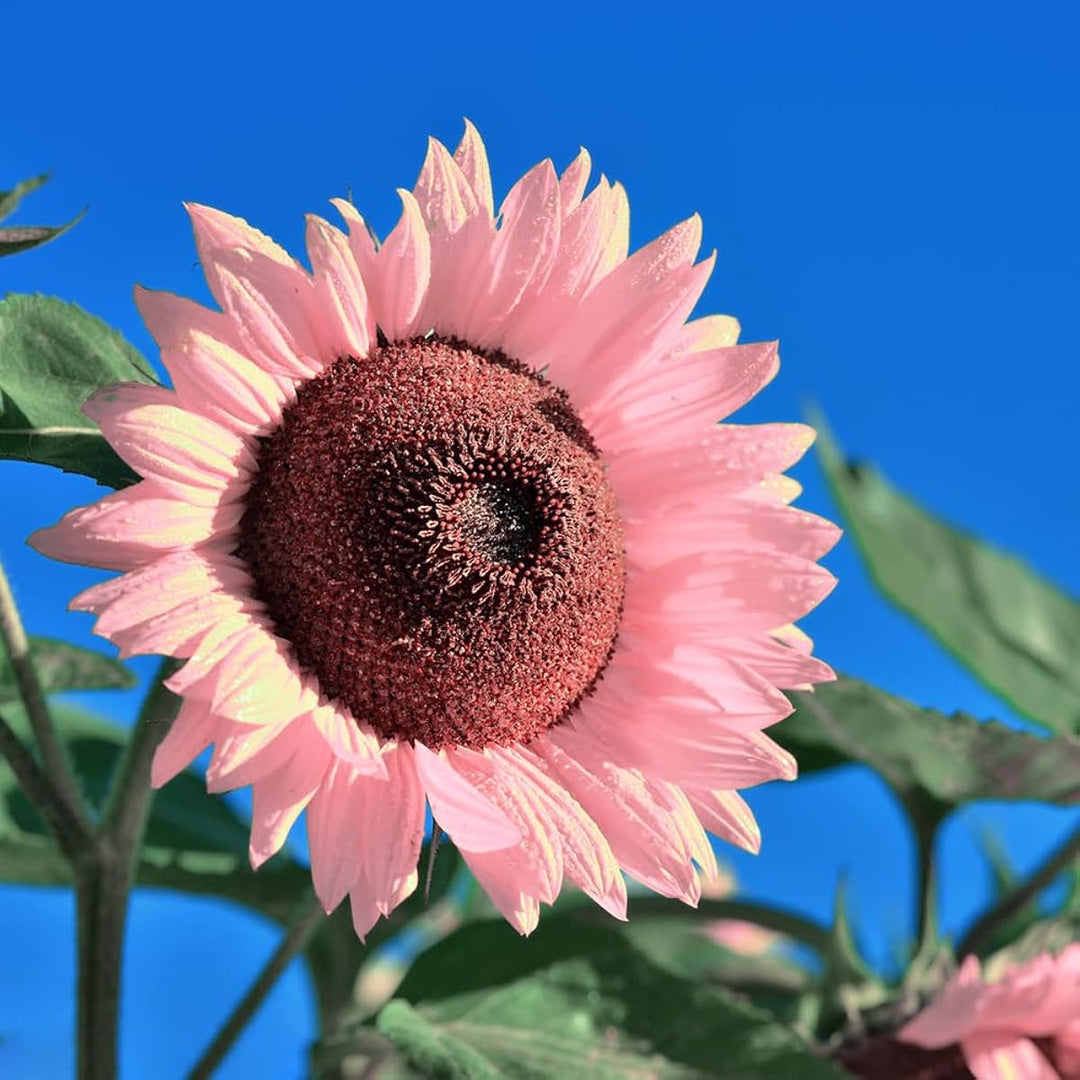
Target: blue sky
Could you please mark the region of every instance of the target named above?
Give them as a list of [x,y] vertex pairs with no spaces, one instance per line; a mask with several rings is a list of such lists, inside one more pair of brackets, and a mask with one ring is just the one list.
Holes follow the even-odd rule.
[[[77,5],[64,1],[6,11],[0,89],[5,115],[0,188],[47,168],[55,180],[22,211],[18,222],[62,222],[89,203],[87,219],[54,245],[0,263],[0,291],[47,292],[81,303],[154,355],[130,298],[133,282],[207,299],[181,200],[202,201],[242,215],[300,253],[304,214],[347,192],[382,232],[399,210],[394,188],[413,184],[429,132],[453,144],[467,114],[488,142],[498,191],[545,155],[563,167],[584,144],[598,169],[628,187],[635,247],[697,209],[719,262],[699,310],[737,314],[747,340],[781,338],[782,373],[740,419],[798,419],[808,399],[821,403],[842,442],[937,512],[1015,552],[1073,594],[1080,594],[1075,416],[1080,384],[1074,314],[1080,278],[1080,174],[1075,15],[1066,4],[898,5],[777,4],[519,5],[465,2],[378,7],[222,3]],[[898,811],[877,779],[854,769],[753,793],[766,838],[761,856],[731,858],[748,894],[826,917],[838,874],[846,870],[861,936],[878,959],[910,928],[910,849]],[[180,1077],[274,944],[273,927],[225,904],[147,893],[135,897],[125,987],[122,1055],[125,1076]],[[0,1075],[46,1080],[71,1074],[73,906],[62,892],[0,888],[6,954],[0,975]],[[806,626],[835,666],[926,704],[1009,719],[1006,710],[875,595],[846,540],[827,561],[842,583]],[[0,554],[13,576],[30,630],[91,643],[88,617],[65,613],[66,601],[94,574],[49,564],[22,545],[27,533],[96,495],[89,481],[1,463]],[[943,919],[955,929],[978,907],[988,880],[975,840],[991,824],[1019,866],[1031,866],[1078,817],[1072,812],[982,804],[956,816],[944,833]],[[220,1075],[299,1077],[314,1019],[303,973],[294,965]],[[832,514],[817,467],[798,467],[806,508]],[[98,697],[101,710],[126,722],[137,707],[134,693]]]

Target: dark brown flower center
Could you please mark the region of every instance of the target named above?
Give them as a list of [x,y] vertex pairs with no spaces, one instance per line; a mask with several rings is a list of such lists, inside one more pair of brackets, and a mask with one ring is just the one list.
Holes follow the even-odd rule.
[[871,1038],[859,1044],[844,1049],[838,1056],[843,1066],[855,1076],[869,1080],[972,1080],[972,1075],[959,1045],[954,1044],[938,1049],[926,1049],[900,1041],[890,1034]]
[[317,678],[321,691],[385,737],[473,747],[526,741],[562,720],[594,685],[612,650],[619,624],[624,584],[622,526],[598,451],[564,394],[503,354],[476,351],[461,342],[432,337],[380,346],[363,360],[345,356],[300,389],[277,430],[263,440],[240,531],[239,553],[249,566],[279,634],[291,642],[301,666]]

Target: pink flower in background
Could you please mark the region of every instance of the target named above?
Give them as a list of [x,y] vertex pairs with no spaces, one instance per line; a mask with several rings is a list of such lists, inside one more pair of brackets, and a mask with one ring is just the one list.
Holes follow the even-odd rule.
[[978,958],[969,955],[934,1001],[898,1032],[899,1039],[931,1050],[958,1043],[975,1080],[1075,1080],[1080,1079],[1080,944],[1071,945],[1056,957],[1044,953],[1026,964],[1009,968],[997,982],[984,982]]
[[[701,924],[702,932],[715,943],[734,953],[750,957],[763,955],[773,949],[782,938],[779,934],[754,923],[738,919],[715,919]],[[723,899],[735,894],[737,887],[734,875],[721,866],[717,877],[702,884],[702,896],[714,899]]]
[[242,220],[203,206],[189,206],[201,263],[220,312],[166,293],[137,290],[138,307],[160,346],[174,389],[126,383],[102,389],[85,409],[142,480],[34,535],[33,544],[47,555],[124,572],[73,601],[124,654],[159,653],[187,661],[168,683],[184,702],[154,761],[154,784],[163,785],[210,745],[209,789],[253,788],[252,864],[275,855],[306,807],[314,887],[329,911],[348,895],[360,936],[414,890],[427,805],[500,910],[525,933],[568,878],[617,918],[626,917],[625,872],[658,892],[694,905],[716,862],[705,830],[754,850],[760,834],[737,789],[795,774],[795,761],[762,732],[791,711],[782,690],[832,678],[793,623],[829,593],[834,579],[815,563],[839,535],[833,524],[789,506],[800,487],[782,474],[812,442],[802,424],[717,425],[774,377],[776,344],[737,345],[738,323],[722,315],[686,322],[709,278],[714,257],[695,263],[702,231],[696,215],[630,256],[626,193],[602,177],[586,196],[590,160],[584,150],[560,176],[547,160],[526,173],[495,213],[485,149],[471,124],[454,155],[433,140],[414,191],[401,191],[403,216],[380,247],[350,203],[336,201],[349,235],[312,215],[306,234],[312,272]]

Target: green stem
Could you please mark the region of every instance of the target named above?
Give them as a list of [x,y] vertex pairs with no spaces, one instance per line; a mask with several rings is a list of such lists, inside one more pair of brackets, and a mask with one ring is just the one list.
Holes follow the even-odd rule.
[[21,788],[57,842],[67,859],[73,862],[94,845],[94,838],[57,790],[51,776],[44,771],[5,720],[0,715],[0,755],[6,760]]
[[98,833],[94,857],[75,863],[79,968],[78,991],[78,1055],[80,1080],[111,1080],[116,1074],[120,982],[126,919],[139,849],[148,815],[151,795],[150,768],[153,754],[175,715],[179,700],[161,684],[174,667],[174,660],[164,660],[144,702],[116,772]]
[[1014,916],[1074,862],[1080,858],[1080,826],[1053,851],[1031,875],[1008,892],[989,910],[974,923],[957,944],[956,954],[959,959],[976,952],[993,936],[996,930]]
[[256,1013],[281,975],[295,956],[302,950],[313,932],[326,916],[323,907],[316,897],[312,897],[303,904],[279,946],[188,1075],[189,1080],[207,1080],[226,1057],[236,1040]]
[[0,563],[0,636],[11,663],[20,697],[27,714],[45,773],[49,776],[56,794],[66,805],[71,816],[79,822],[84,832],[89,833],[91,827],[90,816],[83,796],[76,783],[73,769],[55,728],[30,655],[29,644],[8,579]]
[[79,1080],[114,1080],[117,1070],[117,1042],[119,1010],[120,950],[117,943],[122,942],[127,904],[118,899],[120,892],[116,861],[100,846],[96,856],[75,867],[75,882],[77,903],[78,981],[77,1051]]
[[127,854],[133,862],[144,831],[153,793],[150,784],[151,767],[154,754],[169,729],[179,707],[180,699],[164,686],[164,682],[179,666],[176,660],[164,659],[161,664],[139,714],[114,775],[101,823],[101,832],[110,838],[119,852]]
[[910,820],[914,823],[917,847],[917,878],[916,883],[918,903],[915,962],[928,962],[938,943],[937,908],[937,876],[934,858],[934,845],[938,826],[938,822],[924,823],[913,809],[910,813]]

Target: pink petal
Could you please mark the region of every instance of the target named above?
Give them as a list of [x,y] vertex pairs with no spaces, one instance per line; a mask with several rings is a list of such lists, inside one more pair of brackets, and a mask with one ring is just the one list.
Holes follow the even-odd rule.
[[367,288],[370,297],[377,274],[375,268],[378,253],[375,238],[365,220],[353,204],[346,200],[338,198],[330,200],[347,224],[349,229],[349,244],[353,257]]
[[779,367],[776,341],[706,351],[671,354],[631,371],[600,392],[591,405],[586,420],[596,441],[613,451],[686,442],[745,404],[774,377]]
[[[184,204],[190,216],[201,261],[205,271],[206,264],[212,262],[212,256],[220,250],[245,249],[251,253],[257,253],[286,267],[296,267],[296,261],[269,237],[251,226],[245,220],[208,206],[190,202]],[[213,290],[214,282],[208,275],[208,281]],[[215,294],[215,298],[220,302],[221,298]]]
[[260,603],[219,592],[187,600],[170,610],[123,629],[115,628],[110,631],[109,638],[120,649],[120,657],[124,659],[138,655],[164,655],[183,658],[191,657],[210,633],[218,628],[227,633],[235,632],[244,626],[250,613],[262,610]]
[[677,337],[675,351],[700,352],[719,349],[736,345],[740,331],[740,325],[738,320],[729,315],[713,314],[686,323],[681,329]]
[[238,523],[243,509],[239,504],[211,507],[197,506],[171,498],[160,486],[146,480],[106,496],[97,502],[68,512],[56,525],[36,531],[26,540],[37,552],[60,561],[126,571],[146,565],[167,552],[189,548],[234,529]]
[[216,739],[219,730],[218,721],[203,703],[185,700],[181,705],[176,717],[154,754],[151,772],[151,784],[155,789],[163,786],[182,771]]
[[222,591],[245,592],[251,579],[236,561],[220,555],[209,557],[202,551],[181,551],[164,556],[146,566],[83,591],[69,603],[71,609],[91,612],[98,615],[97,632],[106,636],[169,612],[185,602]]
[[979,1032],[966,1037],[961,1044],[968,1066],[976,1080],[1060,1080],[1060,1075],[1032,1041],[1007,1032]]
[[801,617],[814,608],[835,586],[835,577],[821,566],[803,559],[774,552],[762,552],[748,556],[724,553],[691,556],[676,560],[638,576],[634,582],[634,601],[624,616],[626,630],[648,634],[662,633],[666,627],[677,639],[706,642],[729,636],[764,632]]
[[481,853],[464,853],[464,857],[496,904],[511,921],[523,910],[532,911],[531,903],[521,907],[522,896],[549,904],[554,902],[562,886],[563,864],[561,844],[538,794],[511,762],[497,754],[489,752],[482,754],[461,747],[448,753],[448,760],[465,779],[501,810],[517,829],[521,841],[512,847]]
[[357,723],[350,713],[335,705],[320,705],[311,712],[312,723],[336,756],[346,764],[365,774],[383,779],[387,777],[386,766],[382,755],[383,741],[368,728]]
[[514,846],[521,838],[521,833],[505,814],[455,771],[447,759],[444,751],[436,754],[418,742],[415,746],[416,767],[434,817],[461,851],[481,853]]
[[323,353],[315,327],[320,320],[316,310],[318,299],[312,279],[300,270],[287,269],[260,257],[250,257],[242,253],[223,251],[216,255],[215,273],[222,295],[221,305],[230,316],[245,355],[271,374],[296,379],[308,379],[318,374],[335,356]]
[[175,693],[211,702],[221,680],[220,666],[223,660],[236,650],[254,657],[263,648],[263,639],[270,634],[263,618],[243,613],[212,626],[182,669],[171,675],[164,684]]
[[760,829],[751,810],[738,792],[696,789],[690,788],[687,794],[703,826],[707,831],[736,846],[756,854],[760,850],[761,842]]
[[929,1049],[937,1048],[958,1042],[975,1029],[981,1000],[986,990],[981,977],[980,961],[973,955],[968,955],[959,970],[952,976],[936,999],[926,1008],[897,1032],[898,1039]]
[[359,358],[366,356],[374,335],[374,321],[371,315],[366,287],[347,240],[341,232],[316,215],[307,215],[307,246],[313,269],[314,287],[323,318],[320,327],[322,355],[331,358],[347,355]]
[[480,207],[485,210],[489,217],[494,216],[494,203],[491,178],[486,150],[480,135],[472,123],[466,117],[464,135],[453,156],[467,182],[470,186]]
[[256,869],[281,849],[292,826],[318,790],[331,763],[332,757],[328,749],[316,740],[311,740],[281,768],[253,785],[252,828],[249,855],[252,866]]
[[514,355],[532,357],[540,355],[546,345],[576,312],[582,297],[609,269],[606,263],[612,234],[618,224],[619,200],[604,179],[584,201],[561,222],[559,248],[541,295],[532,302],[519,306],[509,317],[503,334],[504,346]]
[[397,189],[403,205],[402,216],[380,250],[371,272],[373,299],[376,320],[389,341],[408,339],[419,331],[418,317],[425,299],[431,275],[431,247],[430,238],[415,197],[405,189]]
[[459,165],[440,142],[430,137],[427,155],[414,189],[423,217],[432,232],[454,233],[468,220],[480,214],[484,209],[471,184]]
[[308,806],[307,821],[310,858],[314,889],[328,914],[337,907],[360,877],[362,844],[357,841],[364,824],[363,779],[358,772],[336,759],[331,765],[321,785]]
[[282,723],[313,709],[317,703],[318,691],[312,680],[301,673],[288,643],[267,633],[249,633],[222,656],[213,674],[213,705],[216,713],[246,725],[258,725]]
[[629,524],[627,544],[630,558],[639,565],[650,567],[689,555],[719,550],[754,552],[773,549],[813,561],[818,559],[834,546],[842,531],[825,519],[801,510],[785,506],[767,506],[735,498],[716,503],[701,502],[687,505],[681,514],[660,513],[646,520]]
[[562,215],[564,219],[581,204],[585,189],[591,169],[591,157],[585,148],[581,147],[577,156],[559,178],[559,189]]
[[520,773],[521,783],[531,785],[534,796],[539,800],[555,830],[560,844],[565,873],[588,895],[617,918],[626,919],[626,893],[618,862],[601,830],[569,791],[549,774],[543,761],[524,747],[492,749],[489,753]]
[[790,702],[773,684],[746,665],[730,657],[722,647],[703,644],[678,644],[669,658],[660,661],[660,666],[697,687],[722,711],[722,724],[733,731],[759,730],[783,719],[793,711]]
[[364,882],[371,891],[377,909],[385,916],[413,892],[417,884],[417,863],[422,848],[425,817],[424,791],[418,772],[415,753],[408,744],[399,744],[385,753],[388,782],[367,778],[365,785],[368,801],[365,821],[369,843],[364,864]]
[[99,424],[105,437],[121,457],[145,478],[153,480],[166,493],[201,506],[212,506],[241,497],[243,489],[241,482],[255,467],[255,459],[245,441],[238,435],[207,418],[192,413],[174,403],[178,400],[170,391],[166,398],[159,387],[141,387],[135,384],[114,384],[96,392],[84,405],[84,412]]
[[592,739],[564,724],[536,743],[536,751],[571,792],[603,832],[620,864],[629,874],[659,893],[695,904],[700,893],[700,883],[668,811],[655,802],[641,773],[614,764],[604,749]]
[[1032,1035],[1058,1034],[1071,1020],[1080,1023],[1080,942],[1066,947],[1059,955],[1050,959],[1050,971],[1046,993],[1036,1008],[1020,1020],[1020,1030]]
[[[549,365],[553,379],[586,406],[598,388],[596,377],[611,376],[612,367],[600,361],[621,352],[620,364],[630,367],[642,357],[667,344],[666,335],[681,326],[707,280],[709,263],[695,269],[691,264],[700,244],[701,223],[696,214],[638,251],[599,282],[578,307],[574,315],[531,361],[538,366]],[[590,366],[597,371],[586,381],[585,372]]]
[[717,647],[734,660],[744,663],[774,685],[782,689],[802,689],[811,684],[835,680],[835,674],[827,664],[765,635],[755,637],[728,639],[718,643]]
[[473,326],[467,327],[468,339],[484,346],[501,344],[502,329],[510,312],[540,291],[548,277],[558,248],[560,227],[558,182],[551,161],[546,160],[533,168],[514,185],[500,209],[501,224],[491,245],[486,283],[482,284],[479,299],[474,302]]
[[185,337],[163,349],[163,359],[171,375],[181,403],[188,410],[200,413],[231,430],[241,430],[265,434],[279,423],[287,396],[281,380],[273,377],[227,343],[193,328]]
[[705,500],[742,493],[756,493],[775,475],[797,462],[814,440],[814,430],[802,424],[770,424],[743,426],[724,423],[712,428],[695,441],[650,451],[639,448],[613,456],[609,462],[609,473],[626,515],[630,519],[655,516],[664,507],[684,502],[688,499]]
[[223,792],[256,783],[285,765],[294,754],[303,751],[303,742],[313,736],[310,726],[299,720],[259,726],[239,724],[222,720],[211,761],[206,774],[208,790],[213,793]]

